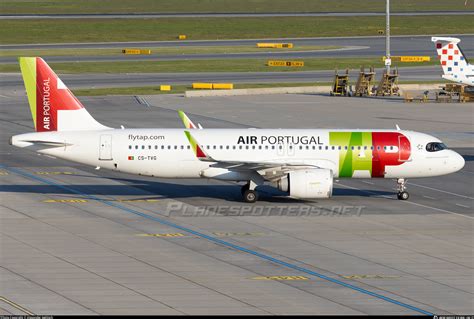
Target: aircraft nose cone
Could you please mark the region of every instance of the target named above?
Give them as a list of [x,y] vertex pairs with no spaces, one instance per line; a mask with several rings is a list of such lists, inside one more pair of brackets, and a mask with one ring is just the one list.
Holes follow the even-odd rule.
[[463,157],[459,154],[458,153],[454,153],[453,160],[453,164],[455,171],[459,171],[460,170],[464,167],[465,163],[465,161]]

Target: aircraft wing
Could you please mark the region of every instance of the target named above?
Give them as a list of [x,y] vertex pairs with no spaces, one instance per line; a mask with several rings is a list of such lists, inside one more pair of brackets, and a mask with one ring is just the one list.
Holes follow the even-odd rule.
[[184,131],[197,158],[202,161],[214,163],[209,167],[222,168],[235,171],[242,170],[249,170],[258,172],[261,175],[267,176],[271,175],[273,177],[277,178],[288,172],[300,169],[315,168],[321,168],[317,166],[302,162],[291,162],[278,160],[256,161],[233,161],[216,159],[211,156],[205,151],[191,134],[189,131]]
[[306,168],[319,168],[316,166],[303,163],[292,163],[276,161],[260,161],[262,162],[254,161],[226,161],[212,160],[216,163],[209,166],[213,167],[222,168],[232,170],[243,170],[264,171],[268,170],[277,171],[287,171]]

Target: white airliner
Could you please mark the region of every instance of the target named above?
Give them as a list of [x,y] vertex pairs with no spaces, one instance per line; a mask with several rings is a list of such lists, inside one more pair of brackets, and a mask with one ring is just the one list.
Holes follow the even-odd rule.
[[474,86],[474,65],[471,65],[458,45],[461,39],[449,37],[432,37],[432,42],[435,42],[437,52],[443,71],[442,77],[448,80],[463,84],[470,86]]
[[19,59],[36,132],[11,136],[12,145],[56,157],[88,165],[134,174],[166,178],[206,178],[230,181],[247,182],[242,188],[243,199],[247,202],[256,202],[258,195],[255,187],[268,183],[296,198],[303,199],[329,198],[332,194],[334,178],[388,178],[397,180],[399,199],[406,200],[409,196],[406,190],[406,178],[439,176],[459,171],[465,164],[463,157],[448,148],[438,139],[427,134],[401,130],[360,130],[332,129],[210,129],[194,125],[184,113],[180,112],[186,129],[163,129],[159,128],[141,129],[115,129],[104,126],[96,121],[57,76],[41,58],[28,57]]

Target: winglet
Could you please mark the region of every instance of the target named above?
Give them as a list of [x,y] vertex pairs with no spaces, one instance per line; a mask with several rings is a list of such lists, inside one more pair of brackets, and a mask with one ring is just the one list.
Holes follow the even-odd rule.
[[182,110],[178,110],[178,113],[186,129],[194,129],[198,128],[196,126]]
[[191,146],[191,147],[195,154],[198,159],[204,161],[214,161],[203,149],[189,131],[184,131],[185,134]]

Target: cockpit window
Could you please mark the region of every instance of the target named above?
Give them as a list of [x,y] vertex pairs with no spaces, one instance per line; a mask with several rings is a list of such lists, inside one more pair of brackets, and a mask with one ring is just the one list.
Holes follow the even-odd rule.
[[429,152],[435,152],[443,150],[448,148],[445,144],[437,142],[431,142],[426,145],[426,150]]

